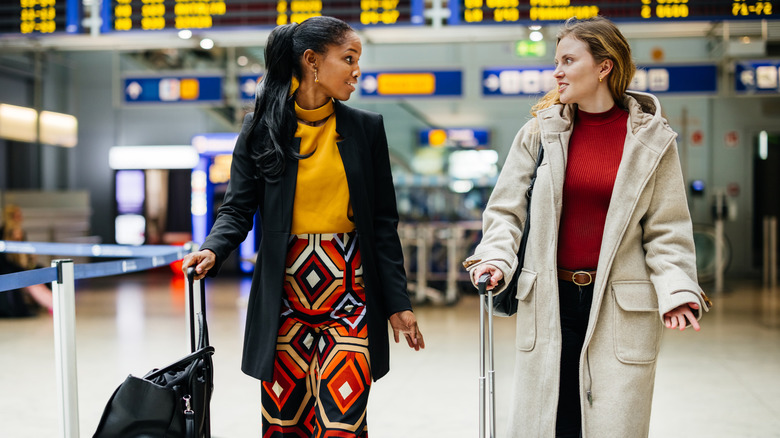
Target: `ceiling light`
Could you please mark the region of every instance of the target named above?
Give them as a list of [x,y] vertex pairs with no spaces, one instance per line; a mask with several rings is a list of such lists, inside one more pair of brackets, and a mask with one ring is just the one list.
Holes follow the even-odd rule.
[[214,41],[209,38],[203,38],[200,42],[200,47],[205,50],[209,50],[213,48],[214,46]]

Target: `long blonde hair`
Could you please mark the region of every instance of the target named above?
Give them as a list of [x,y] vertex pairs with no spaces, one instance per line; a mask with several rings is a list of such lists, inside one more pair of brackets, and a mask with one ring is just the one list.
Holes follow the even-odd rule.
[[[566,21],[557,36],[556,46],[564,37],[571,37],[584,42],[597,64],[609,58],[613,63],[613,68],[607,76],[607,83],[611,94],[616,103],[620,104],[625,93],[636,71],[636,66],[632,58],[629,43],[614,23],[601,16],[579,20],[573,17]],[[556,87],[538,100],[531,110],[531,114],[535,117],[538,111],[560,103],[560,96]]]

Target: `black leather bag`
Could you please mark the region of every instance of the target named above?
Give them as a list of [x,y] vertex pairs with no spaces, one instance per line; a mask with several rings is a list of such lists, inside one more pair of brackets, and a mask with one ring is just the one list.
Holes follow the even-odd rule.
[[194,271],[191,267],[192,272],[188,272],[190,325],[190,346],[192,353],[165,367],[152,370],[142,378],[135,377],[131,375],[117,388],[109,400],[93,438],[169,438],[210,438],[209,406],[213,387],[213,368],[212,357],[215,349],[209,345],[205,311],[205,292],[202,280],[200,283],[201,311],[196,314],[200,333],[196,349],[194,327],[195,315],[193,303],[193,279]]
[[519,276],[523,266],[529,231],[530,223],[530,210],[532,194],[537,175],[537,171],[543,159],[544,152],[542,144],[540,143],[535,168],[531,178],[529,186],[526,192],[527,201],[526,218],[520,244],[517,255],[518,260],[518,264],[506,288],[497,294],[493,295],[493,314],[497,316],[511,316],[517,313],[518,304],[517,295],[517,284]]

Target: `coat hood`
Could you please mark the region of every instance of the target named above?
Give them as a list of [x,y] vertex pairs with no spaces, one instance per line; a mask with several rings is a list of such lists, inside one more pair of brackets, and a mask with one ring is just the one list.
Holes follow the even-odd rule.
[[[629,111],[629,130],[631,135],[642,144],[653,149],[660,156],[678,135],[671,128],[663,115],[660,103],[656,97],[652,94],[634,91],[627,91],[620,105]],[[559,133],[569,131],[574,119],[576,105],[558,104],[537,112],[537,119],[543,132],[550,133]]]

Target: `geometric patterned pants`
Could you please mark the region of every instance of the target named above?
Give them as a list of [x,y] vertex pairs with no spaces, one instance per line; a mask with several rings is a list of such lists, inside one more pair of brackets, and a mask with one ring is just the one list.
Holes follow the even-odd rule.
[[356,232],[351,233],[291,235],[288,245],[283,303],[277,342],[273,380],[262,384],[263,438],[300,437],[326,437],[367,438],[366,411],[371,380],[365,300],[361,261]]

